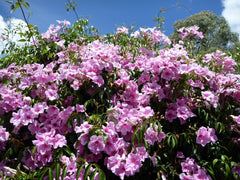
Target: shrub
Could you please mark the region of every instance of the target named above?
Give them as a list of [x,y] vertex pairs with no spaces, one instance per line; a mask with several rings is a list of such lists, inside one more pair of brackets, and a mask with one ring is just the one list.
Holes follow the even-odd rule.
[[[172,42],[160,31],[155,28],[142,28],[130,34],[126,27],[118,28],[116,33],[99,36],[94,28],[88,28],[88,20],[80,19],[70,28],[68,21],[58,21],[58,26],[51,26],[47,32],[41,35],[36,35],[35,45],[27,45],[1,58],[2,66],[0,70],[0,146],[1,163],[0,170],[2,178],[29,179],[87,179],[147,179],[239,179],[239,152],[239,114],[240,86],[239,75],[234,74],[234,68],[236,64],[232,58],[219,51],[200,57],[194,50],[197,46],[197,38],[203,38],[196,26],[187,28],[187,33],[180,42]],[[179,30],[183,33],[184,29]]]

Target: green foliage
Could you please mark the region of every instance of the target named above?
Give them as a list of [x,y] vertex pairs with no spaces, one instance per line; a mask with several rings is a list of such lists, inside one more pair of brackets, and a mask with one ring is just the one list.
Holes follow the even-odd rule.
[[236,74],[240,74],[240,42],[238,42],[234,44],[230,51],[227,52],[229,56],[230,55],[237,63],[237,64],[235,68],[235,72]]
[[216,51],[216,49],[227,50],[231,47],[231,45],[239,41],[238,39],[238,35],[235,33],[231,32],[230,27],[226,21],[224,17],[220,17],[216,14],[213,13],[209,11],[203,11],[201,12],[193,15],[183,20],[179,20],[174,23],[174,32],[170,37],[171,39],[175,39],[177,42],[179,39],[177,30],[183,27],[188,27],[196,25],[199,27],[199,31],[202,32],[205,38],[201,40],[200,40],[198,49],[203,52],[203,53]]
[[17,1],[13,0],[13,1],[6,0],[4,1],[8,3],[12,6],[10,7],[12,12],[19,8],[21,8],[21,6],[24,6],[28,11],[28,9],[30,6],[28,2],[24,0],[15,0]]
[[[167,84],[169,88],[161,87],[169,97],[159,100],[156,92],[149,95],[150,105],[155,114],[149,118],[142,118],[140,123],[132,126],[132,134],[128,141],[129,147],[123,153],[133,152],[139,147],[144,146],[151,157],[156,159],[156,165],[147,159],[138,173],[126,179],[160,179],[162,175],[167,174],[168,179],[177,179],[182,171],[181,167],[182,159],[176,155],[180,150],[187,157],[194,158],[202,168],[207,170],[212,179],[239,179],[239,175],[232,173],[232,168],[236,167],[240,158],[238,153],[232,153],[239,151],[239,145],[231,139],[238,136],[238,129],[230,130],[234,124],[231,117],[239,107],[239,100],[232,98],[232,96],[219,93],[220,100],[216,107],[206,106],[206,102],[201,95],[202,89],[190,85],[189,80],[198,80],[204,84],[204,90],[211,90],[212,86],[208,77],[198,75],[194,72],[181,74],[168,82],[161,77],[163,72],[156,77],[162,81],[156,83],[163,85]],[[120,72],[115,67],[111,72],[104,70],[100,74],[104,82],[103,86],[98,86],[85,76],[81,80],[81,88],[74,90],[70,81],[65,79],[58,86],[59,99],[48,101],[48,105],[55,105],[61,110],[77,104],[83,104],[85,112],[72,112],[67,120],[66,125],[69,129],[64,132],[67,140],[67,145],[61,148],[54,149],[53,160],[43,167],[31,170],[23,166],[21,161],[24,156],[29,157],[32,152],[33,156],[38,148],[31,143],[36,137],[30,133],[27,127],[22,127],[19,134],[12,133],[6,147],[6,151],[0,152],[1,160],[5,161],[9,158],[17,157],[12,164],[12,170],[19,179],[63,179],[68,176],[68,167],[58,159],[64,156],[72,158],[77,158],[80,133],[74,132],[74,127],[79,126],[85,121],[93,126],[88,132],[87,144],[93,135],[102,137],[105,144],[109,136],[102,131],[102,127],[112,120],[117,125],[118,121],[116,117],[121,113],[114,110],[109,110],[113,105],[110,99],[116,95],[123,96],[123,92],[131,85],[113,83],[118,79]],[[58,35],[64,42],[63,47],[54,40],[45,38],[37,32],[37,28],[29,25],[30,30],[25,33],[21,31],[22,41],[29,42],[33,35],[37,40],[37,45],[26,44],[20,47],[13,43],[6,46],[3,52],[5,56],[0,59],[1,68],[9,66],[13,62],[20,65],[38,63],[46,67],[49,63],[57,61],[60,57],[56,54],[61,52],[69,58],[64,60],[78,68],[82,61],[79,51],[70,49],[73,44],[82,48],[96,40],[107,44],[112,44],[119,47],[119,54],[123,60],[128,58],[134,62],[139,58],[145,57],[143,53],[139,52],[140,47],[152,50],[155,54],[149,60],[156,58],[160,52],[165,54],[158,58],[166,58],[165,52],[171,54],[169,50],[174,45],[170,45],[164,51],[160,51],[161,43],[151,44],[148,36],[137,38],[125,33],[108,34],[100,37],[96,28],[90,27],[88,19],[80,18],[70,27],[64,27]],[[230,33],[225,21],[209,12],[202,12],[202,14],[192,18],[197,21],[204,21],[199,25],[205,32],[207,40],[199,41],[192,38],[186,39],[184,44],[190,56],[173,56],[176,67],[178,62],[187,60],[186,65],[190,64],[190,58],[194,58],[201,65],[202,55],[197,53],[205,51],[207,47],[220,48],[227,48],[227,43],[235,41],[235,35],[229,37],[225,34]],[[84,179],[93,179],[98,175],[100,180],[117,178],[114,174],[107,169],[102,158],[98,163],[88,162],[86,157],[78,157],[76,179],[82,174]],[[172,104],[176,103],[181,98],[189,99],[185,106],[190,107],[195,116],[187,118],[185,124],[181,123],[180,118],[176,118],[173,123],[166,120],[166,109]],[[216,143],[209,143],[204,147],[196,143],[196,131],[202,126],[215,128],[218,139]],[[145,140],[146,132],[150,125],[159,134],[163,131],[167,136],[162,140],[151,145]],[[143,72],[137,67],[126,71],[132,82],[137,83]],[[12,112],[0,116],[0,124],[7,127],[12,132],[13,126],[9,121]],[[37,89],[37,83],[21,91],[23,96],[30,97],[33,89]],[[17,86],[21,83],[19,79],[6,79],[1,80],[5,86],[12,84]],[[228,53],[234,58],[240,60],[239,48],[236,43],[235,49]],[[155,19],[158,24],[157,28],[161,28],[165,18],[157,16]],[[75,11],[76,3],[71,1],[67,4],[67,11],[71,10]],[[25,1],[12,2],[14,10],[24,5]],[[34,97],[30,103],[31,107],[41,101],[41,97]],[[70,104],[64,105],[64,101],[70,96],[74,97]],[[179,24],[192,25],[187,19],[187,24],[181,21],[174,25],[178,28]],[[138,85],[136,92],[142,93],[143,85]],[[221,88],[225,89],[235,84],[226,84]],[[57,71],[60,65],[56,63],[53,72]],[[88,147],[84,145],[84,151],[90,154]],[[214,30],[219,22],[221,24],[220,29]],[[23,140],[28,136],[31,142]],[[46,86],[56,82],[47,82]],[[208,19],[201,19],[204,14]],[[211,69],[212,64],[205,64]],[[151,78],[155,75],[149,72]],[[11,32],[6,32],[5,37]],[[93,94],[88,92],[94,90]],[[104,151],[103,156],[107,157]],[[117,132],[120,137],[121,132]]]
[[71,0],[72,1],[68,1],[68,3],[65,3],[66,7],[66,10],[69,11],[72,9],[74,12],[76,9],[77,4],[76,1],[71,2],[73,1]]
[[162,7],[158,14],[158,15],[153,17],[155,23],[156,21],[156,26],[155,27],[160,30],[163,31],[164,29],[165,18],[162,14],[162,16],[160,16],[161,13],[165,13],[167,11],[163,8]]

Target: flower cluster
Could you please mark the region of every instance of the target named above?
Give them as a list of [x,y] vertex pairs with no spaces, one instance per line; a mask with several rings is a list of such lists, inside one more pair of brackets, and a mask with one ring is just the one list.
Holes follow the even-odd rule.
[[9,138],[9,133],[5,130],[7,129],[2,126],[0,126],[0,150],[5,150],[5,143]]
[[182,33],[179,35],[179,37],[185,39],[183,38],[190,37],[199,38],[203,39],[204,38],[203,33],[198,31],[199,27],[195,25],[196,26],[187,27],[183,27],[179,29],[178,28],[178,32]]
[[107,166],[113,173],[117,175],[123,180],[124,178],[124,176],[131,176],[135,174],[137,172],[139,172],[142,165],[142,162],[149,156],[144,147],[139,147],[137,148],[136,149],[136,153],[131,153],[127,156],[124,154],[117,154],[108,158],[107,161]]
[[128,28],[124,27],[119,27],[118,29],[117,27],[117,31],[118,35],[120,33],[128,34]]
[[232,172],[238,174],[240,177],[240,163],[239,163],[232,168]]
[[186,158],[185,162],[182,162],[181,165],[183,174],[182,172],[179,176],[181,180],[211,180],[211,179],[208,175],[207,177],[206,170],[201,168],[200,167],[197,163],[196,163],[194,159],[190,158]]
[[61,40],[61,38],[59,34],[62,29],[67,26],[70,25],[70,22],[65,20],[63,21],[61,21],[57,20],[57,21],[59,25],[55,27],[54,25],[50,25],[49,29],[46,31],[48,32],[42,33],[42,37],[47,39],[49,42],[52,41],[57,42]]
[[164,137],[165,139],[165,134],[163,132],[159,133],[158,132],[158,128],[157,124],[155,127],[155,131],[154,128],[153,130],[152,123],[149,128],[146,130],[145,135],[145,140],[151,145],[153,145],[156,141],[161,142]]
[[132,37],[139,38],[144,38],[148,39],[151,44],[162,42],[165,44],[171,44],[171,42],[168,37],[159,30],[158,31],[155,27],[153,28],[140,28],[140,30],[138,30],[131,34]]
[[226,54],[219,50],[216,50],[218,51],[208,54],[206,54],[202,61],[202,62],[210,64],[212,64],[213,69],[216,71],[220,71],[221,73],[225,73],[230,72],[230,73],[234,72],[234,66],[236,66],[236,62],[230,57],[229,56],[225,56]]
[[215,143],[217,140],[217,136],[215,134],[215,129],[207,127],[208,128],[204,127],[200,127],[198,131],[196,132],[197,136],[196,141],[197,143],[202,145],[204,147],[207,143],[211,142]]
[[[17,65],[13,64],[0,70],[0,161],[5,165],[17,169],[19,164],[27,167],[29,173],[39,171],[43,178],[48,170],[50,175],[60,173],[66,179],[83,179],[90,178],[99,179],[103,174],[102,169],[107,170],[111,177],[118,176],[122,179],[129,176],[141,176],[144,170],[152,168],[156,174],[161,172],[163,176],[173,174],[181,179],[211,179],[206,170],[201,168],[203,161],[212,161],[219,158],[219,154],[223,151],[235,162],[240,162],[239,157],[231,154],[230,150],[239,150],[238,144],[233,141],[226,142],[224,135],[228,136],[228,141],[235,137],[239,139],[239,121],[240,79],[239,75],[233,74],[236,63],[220,51],[204,56],[201,60],[190,58],[186,46],[181,43],[171,43],[168,37],[155,28],[141,28],[130,35],[126,27],[117,28],[117,33],[113,35],[115,43],[111,42],[111,37],[89,37],[89,41],[82,41],[84,37],[79,37],[71,42],[65,29],[69,22],[60,20],[57,27],[51,26],[47,32],[41,35],[46,42],[61,47],[55,54],[56,58],[48,62]],[[188,36],[196,38],[203,38],[197,26],[179,29],[182,38]],[[182,173],[174,172],[182,165]],[[206,151],[202,151],[197,144],[201,144]],[[170,46],[160,49],[163,43]],[[213,147],[216,142],[220,144],[219,148]],[[184,157],[188,157],[185,162],[179,163]],[[224,151],[232,143],[229,152]],[[178,151],[177,158],[173,155]],[[54,170],[55,165],[60,169]],[[39,49],[43,45],[39,42]],[[131,47],[136,44],[141,46]],[[232,171],[237,172],[237,168]]]

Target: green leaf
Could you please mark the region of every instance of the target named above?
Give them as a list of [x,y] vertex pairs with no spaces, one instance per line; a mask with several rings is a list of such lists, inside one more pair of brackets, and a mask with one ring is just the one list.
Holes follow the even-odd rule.
[[138,138],[138,146],[140,146],[143,140],[144,136],[144,131],[143,127],[139,129]]
[[101,169],[99,172],[99,180],[106,180],[106,175],[105,174]]
[[55,54],[52,53],[48,54],[47,58],[49,59],[50,58],[54,56],[54,55]]
[[225,160],[228,160],[228,157],[226,155],[222,155],[221,158],[222,161],[225,162]]
[[62,180],[64,180],[65,176],[66,178],[67,170],[67,166],[64,166],[62,174]]
[[133,134],[131,138],[132,147],[133,145],[134,147],[134,142],[137,132],[139,125],[137,127],[136,126]]
[[29,4],[28,3],[24,3],[23,5],[27,10],[29,6]]
[[100,167],[98,164],[94,164],[97,169],[98,169],[99,175],[99,180],[106,180],[106,176],[104,172]]
[[112,110],[108,110],[107,113],[109,113],[120,114],[116,111]]
[[19,39],[21,40],[17,40],[20,42],[26,42],[26,39]]
[[10,4],[13,4],[13,1],[11,1],[6,0],[4,1]]
[[161,122],[157,122],[158,126],[158,135],[161,131],[162,133],[162,127],[160,123]]
[[90,178],[90,180],[94,180],[94,178],[97,172],[97,170],[95,170],[95,171],[91,173]]
[[111,116],[108,117],[113,120],[116,125],[117,125],[117,121],[115,117]]
[[42,180],[47,172],[48,169],[46,168],[42,171],[44,172],[39,173],[39,175],[38,179],[41,180]]
[[84,180],[87,180],[88,178],[89,173],[90,169],[92,166],[92,164],[89,164],[85,170],[84,175]]
[[11,8],[11,12],[13,12],[15,9],[15,5],[13,3],[10,8]]
[[215,176],[215,174],[213,169],[210,165],[207,169],[208,169],[208,173],[210,173],[214,178]]
[[213,168],[219,160],[218,159],[214,159],[212,163],[213,164]]
[[78,167],[76,175],[76,179],[78,180],[79,175],[81,171],[85,164],[82,164]]
[[72,156],[72,152],[68,146],[67,145],[63,148],[66,153],[68,153],[68,155]]
[[228,177],[231,173],[231,169],[227,163],[225,165],[225,173]]
[[91,99],[87,100],[84,104],[84,109],[86,110],[88,105],[92,104],[94,102],[92,101],[94,100]]
[[30,4],[27,2],[24,3],[29,7],[30,7]]
[[53,172],[51,168],[49,168],[49,178],[48,176],[49,180],[53,180]]
[[60,168],[61,168],[59,163],[57,163],[56,168],[56,180],[59,180],[60,176]]

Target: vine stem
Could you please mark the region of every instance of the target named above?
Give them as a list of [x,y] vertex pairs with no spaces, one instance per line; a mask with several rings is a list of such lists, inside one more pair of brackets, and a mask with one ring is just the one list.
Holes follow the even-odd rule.
[[18,3],[22,13],[24,20],[27,25],[29,32],[31,35],[32,40],[33,38],[33,43],[36,49],[37,49],[37,47],[35,43],[35,39],[33,35],[33,33],[30,27],[27,19],[24,11],[22,7],[22,3],[21,5],[20,0],[18,0]]
[[[77,18],[77,20],[79,20],[79,16],[76,11],[75,8],[72,8]],[[67,3],[71,4],[73,3],[69,0],[67,1],[69,2]]]

